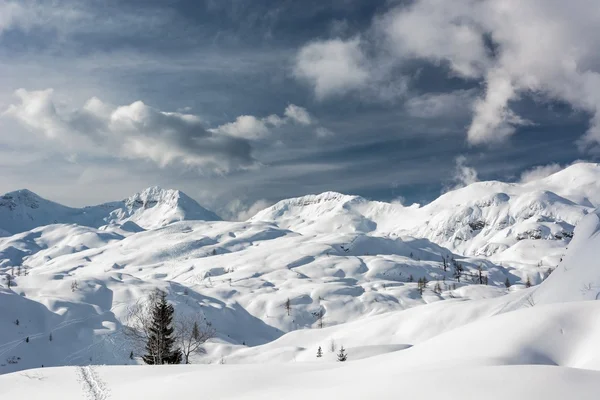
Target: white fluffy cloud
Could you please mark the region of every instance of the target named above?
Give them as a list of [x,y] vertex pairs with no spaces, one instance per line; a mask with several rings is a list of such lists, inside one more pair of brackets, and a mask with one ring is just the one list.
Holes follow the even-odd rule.
[[283,113],[288,118],[302,125],[309,125],[313,123],[312,118],[305,108],[290,104]]
[[311,42],[299,51],[296,64],[296,76],[309,82],[313,87],[317,96],[322,97],[360,88],[369,77],[368,65],[399,65],[412,60],[425,60],[437,65],[447,65],[454,75],[469,81],[483,83],[483,94],[473,105],[471,123],[467,130],[468,141],[473,144],[491,143],[503,140],[514,134],[519,125],[532,123],[515,114],[510,105],[524,94],[531,94],[548,99],[568,102],[575,108],[593,114],[589,129],[579,143],[582,148],[600,147],[600,17],[596,0],[455,0],[415,0],[408,4],[398,5],[378,18],[364,38],[370,38],[368,43],[354,39],[346,42],[338,39]]
[[296,124],[302,126],[309,126],[316,122],[305,108],[291,104],[284,110],[284,115],[280,116],[273,114],[263,118],[247,115],[240,116],[233,122],[224,124],[210,130],[212,132],[216,134],[221,133],[236,137],[252,140],[257,140],[268,139],[273,137],[277,129],[289,124]]
[[533,168],[522,173],[520,179],[520,183],[527,183],[545,178],[563,169],[561,165],[557,163],[552,163],[552,164],[537,166]]
[[176,162],[220,172],[252,166],[254,161],[251,155],[251,147],[248,141],[221,133],[216,134],[205,129],[200,118],[195,115],[160,111],[139,101],[119,107],[112,107],[93,97],[82,107],[73,111],[59,109],[54,101],[53,90],[31,91],[20,89],[15,94],[20,101],[10,106],[2,115],[16,120],[33,132],[39,134],[62,150],[72,153],[88,153],[106,156],[150,160],[162,166]]
[[[446,62],[456,74],[471,79],[482,79],[485,84],[485,94],[475,104],[472,122],[468,130],[468,140],[475,144],[501,140],[513,134],[517,126],[528,122],[514,114],[510,108],[510,102],[519,98],[520,94],[533,92],[555,99],[567,101],[577,108],[582,108],[595,114],[600,106],[599,84],[600,16],[592,11],[598,8],[595,0],[579,0],[567,2],[560,0],[482,0],[459,0],[450,2],[442,0],[417,0],[409,6],[397,8],[382,20],[382,28],[400,57],[412,57],[428,59],[434,62]],[[600,129],[595,118],[584,140],[586,144],[600,141]]]
[[337,38],[329,40],[309,43],[300,50],[297,56],[294,71],[296,77],[309,83],[314,89],[316,96],[321,99],[330,95],[342,94],[354,89],[363,87],[369,79],[369,71],[367,65],[367,60],[361,48],[361,42],[359,37],[345,41]]
[[467,158],[461,155],[455,158],[455,169],[454,174],[452,178],[452,184],[444,188],[444,192],[461,188],[467,186],[471,184],[479,181],[477,172],[474,168],[467,165]]
[[237,117],[235,121],[213,128],[207,128],[198,116],[187,113],[162,111],[149,106],[141,101],[116,107],[109,105],[94,97],[90,99],[79,109],[69,110],[59,107],[52,89],[33,91],[19,89],[14,94],[20,101],[8,107],[0,116],[15,120],[72,158],[81,153],[102,156],[149,160],[161,166],[177,163],[198,167],[203,170],[223,173],[238,169],[243,169],[259,165],[252,155],[253,142],[269,140],[277,143],[277,135],[285,125],[294,125],[301,128],[312,127],[317,136],[326,129],[318,125],[306,109],[292,104],[287,106],[282,116],[272,115],[262,118],[246,115]]
[[228,203],[226,207],[220,211],[223,217],[227,220],[241,221],[245,221],[257,214],[259,212],[272,205],[273,203],[263,199],[258,200],[253,203],[249,205],[240,200],[241,199],[236,199]]
[[267,125],[268,124],[275,126],[279,123],[279,118],[275,119],[271,117],[268,117],[264,119],[259,119],[253,116],[245,115],[237,117],[236,121],[219,126],[218,128],[213,131],[220,132],[237,137],[251,139],[259,139],[264,138],[269,135],[270,131]]

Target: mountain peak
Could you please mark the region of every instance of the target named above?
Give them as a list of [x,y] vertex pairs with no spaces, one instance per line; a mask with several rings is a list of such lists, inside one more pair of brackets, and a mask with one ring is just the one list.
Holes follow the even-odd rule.
[[30,230],[40,226],[58,223],[74,223],[85,226],[98,227],[108,224],[122,224],[128,221],[134,222],[145,229],[156,228],[174,222],[184,220],[194,220],[217,221],[222,220],[217,215],[203,207],[194,200],[179,190],[165,189],[155,186],[135,194],[124,200],[80,208],[72,208],[47,200],[27,189],[23,189],[10,192],[0,197],[0,236],[4,236]]
[[[128,220],[132,220],[141,226],[147,228],[151,226],[160,226],[172,222],[183,220],[204,220],[217,221],[222,219],[216,215],[203,207],[189,196],[179,190],[171,189],[166,189],[156,186],[152,186],[124,200],[124,206],[114,210],[109,218],[109,222]],[[145,214],[142,218],[142,213]]]

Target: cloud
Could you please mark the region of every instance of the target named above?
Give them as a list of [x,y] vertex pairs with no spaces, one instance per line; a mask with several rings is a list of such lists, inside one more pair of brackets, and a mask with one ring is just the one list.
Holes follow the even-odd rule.
[[318,137],[322,138],[326,138],[334,136],[335,134],[334,132],[324,127],[320,126],[316,128],[315,132]]
[[279,119],[275,119],[276,122],[268,121],[273,117],[268,117],[265,119],[257,119],[256,117],[248,115],[238,116],[235,122],[228,123],[220,126],[213,131],[216,133],[221,132],[232,136],[249,139],[259,139],[264,138],[269,135],[270,131],[267,125],[268,123],[276,127],[279,123]]
[[427,119],[432,118],[454,118],[457,116],[463,116],[469,113],[475,100],[476,91],[472,90],[457,90],[457,91],[446,93],[428,93],[408,99],[404,105],[406,110],[410,116],[414,117]]
[[307,110],[301,107],[291,104],[285,109],[284,115],[288,118],[302,125],[308,125],[312,124],[312,119],[310,115]]
[[391,204],[404,205],[406,204],[406,198],[403,196],[399,195],[390,201]]
[[467,158],[461,155],[455,158],[455,169],[454,174],[452,178],[452,184],[444,188],[443,192],[447,192],[453,190],[459,189],[479,181],[477,172],[474,168],[467,165]]
[[519,182],[522,183],[527,183],[545,178],[563,169],[561,165],[557,163],[551,163],[553,164],[543,165],[537,166],[522,173]]
[[324,41],[316,41],[308,44],[301,48],[296,57],[294,69],[294,74],[297,78],[306,82],[314,89],[317,98],[322,99],[328,96],[342,94],[365,86],[370,78],[367,63],[367,59],[361,48],[361,38],[354,38],[347,41],[337,38]]
[[220,211],[223,217],[228,220],[241,221],[245,221],[257,214],[259,212],[272,205],[273,203],[266,200],[262,199],[256,201],[250,205],[246,204],[240,199],[235,199],[228,203],[224,209]]
[[[224,124],[209,130],[216,134],[221,133],[236,137],[252,140],[259,140],[272,139],[275,135],[277,129],[291,124],[295,124],[301,126],[309,126],[317,123],[305,108],[290,103],[285,109],[283,116],[273,114],[263,118],[247,115],[240,116],[233,122]],[[320,136],[319,132],[325,132],[326,128],[319,126],[316,129],[317,136]]]
[[251,144],[246,140],[223,134],[217,134],[205,129],[200,118],[195,115],[160,111],[139,101],[115,108],[96,98],[90,99],[82,108],[72,111],[62,110],[57,107],[53,98],[54,90],[29,91],[21,88],[14,93],[21,102],[11,105],[1,116],[11,117],[64,151],[85,153],[102,156],[149,160],[163,166],[176,162],[217,172],[224,172],[252,166],[256,163],[251,154]]
[[383,71],[406,68],[421,61],[445,68],[452,78],[460,78],[468,85],[479,84],[483,91],[473,104],[471,122],[467,130],[467,140],[472,144],[492,144],[506,140],[522,126],[532,124],[514,111],[514,104],[524,96],[531,95],[538,99],[565,102],[592,115],[588,131],[578,143],[581,149],[600,151],[600,16],[594,11],[598,3],[594,0],[580,0],[568,2],[561,0],[455,0],[416,0],[397,4],[379,16],[368,30],[350,40],[332,39],[310,42],[300,50],[297,56],[295,72],[298,78],[311,84],[318,98],[366,90],[373,75],[371,66],[379,66],[378,75]]

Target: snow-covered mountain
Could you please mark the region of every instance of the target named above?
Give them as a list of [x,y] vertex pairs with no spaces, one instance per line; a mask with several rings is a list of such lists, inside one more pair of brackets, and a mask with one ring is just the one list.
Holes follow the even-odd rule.
[[[598,371],[588,376],[575,368],[600,369],[600,356],[595,345],[600,326],[592,316],[600,310],[595,300],[600,292],[600,270],[595,266],[600,253],[600,212],[594,208],[600,203],[600,165],[579,163],[546,178],[526,183],[480,182],[445,194],[429,205],[408,207],[331,192],[284,200],[264,210],[246,222],[223,221],[180,192],[151,188],[124,201],[77,209],[61,206],[24,191],[7,194],[2,201],[0,226],[9,236],[0,238],[0,375],[0,396],[34,397],[59,385],[65,388],[58,398],[75,398],[81,394],[77,379],[82,383],[84,392],[103,399],[101,379],[113,389],[111,398],[130,398],[132,387],[151,387],[144,396],[155,399],[162,391],[153,382],[181,381],[177,388],[182,396],[192,388],[183,381],[196,373],[218,383],[235,371],[244,376],[257,368],[251,365],[189,367],[161,369],[159,378],[149,368],[87,368],[89,364],[123,365],[140,363],[136,348],[123,333],[130,306],[158,288],[166,292],[178,316],[200,316],[214,326],[218,335],[205,344],[206,353],[192,355],[193,363],[276,364],[259,369],[286,378],[300,371],[309,379],[329,384],[352,375],[352,380],[403,379],[451,383],[484,371],[477,382],[503,387],[493,374],[518,382],[525,377],[537,382],[552,375],[564,384],[547,393],[562,394],[577,381],[580,399],[597,386]],[[260,399],[273,394],[270,375],[261,372],[261,381],[231,386],[231,398],[243,397],[248,389]],[[468,384],[470,392],[459,385],[449,391],[449,398],[481,398],[485,391]],[[344,397],[367,398],[378,389],[363,383]],[[334,362],[340,345],[348,349],[349,366]],[[321,396],[302,385],[293,394],[297,398]],[[207,389],[212,398],[221,398],[226,391],[216,386]],[[323,357],[315,358],[318,346],[323,349]],[[499,390],[497,398],[506,398],[508,392]],[[44,369],[12,374],[44,365]],[[519,397],[534,398],[538,390]],[[80,366],[54,370],[53,366]],[[124,386],[122,376],[132,384]]]
[[108,224],[123,224],[129,221],[133,222],[145,229],[153,229],[176,221],[187,220],[221,220],[217,215],[200,206],[197,202],[178,190],[166,190],[156,187],[151,187],[124,200],[81,208],[75,208],[67,207],[45,199],[28,190],[21,190],[8,193],[0,197],[0,236],[6,236],[31,230],[35,228],[51,224],[68,223],[98,228]]
[[358,196],[350,196],[332,192],[284,200],[260,212],[250,219],[254,221],[269,221],[287,229],[306,233],[339,231],[368,233],[381,236],[407,235],[426,238],[459,254],[489,257],[494,256],[499,262],[538,263],[555,267],[572,236],[575,225],[587,214],[593,211],[600,203],[600,164],[580,163],[571,166],[548,177],[527,183],[480,182],[446,193],[431,203],[424,206],[415,205],[407,207],[400,204],[370,201]]

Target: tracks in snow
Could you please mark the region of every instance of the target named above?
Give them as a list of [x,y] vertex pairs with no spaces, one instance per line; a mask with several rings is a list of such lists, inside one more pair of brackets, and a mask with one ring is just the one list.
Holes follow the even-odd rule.
[[100,378],[96,371],[90,366],[84,366],[82,367],[77,367],[78,371],[78,380],[81,382],[83,391],[86,398],[90,400],[107,400],[110,396],[108,387],[106,385]]

